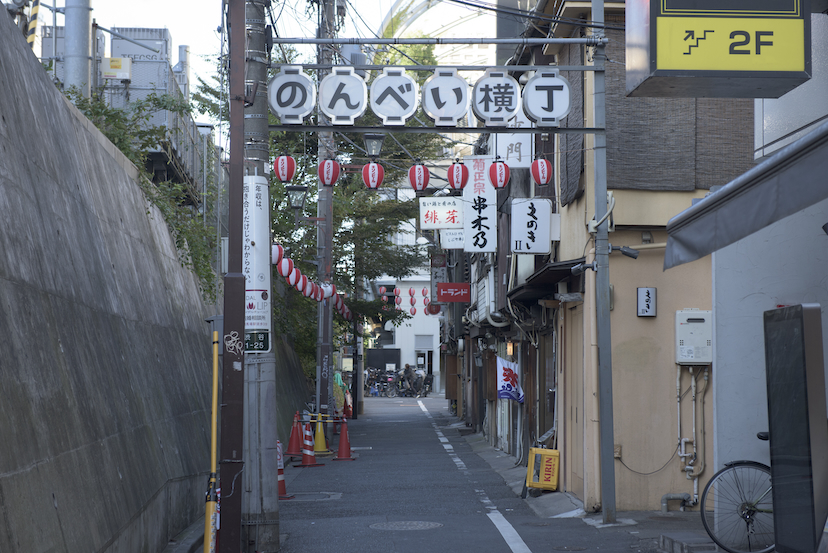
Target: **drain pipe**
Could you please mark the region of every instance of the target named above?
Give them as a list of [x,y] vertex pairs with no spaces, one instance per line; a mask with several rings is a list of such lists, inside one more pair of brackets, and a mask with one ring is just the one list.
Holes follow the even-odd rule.
[[692,496],[688,493],[669,493],[663,495],[661,499],[661,509],[662,513],[667,514],[668,512],[668,501],[673,500],[681,500],[680,510],[685,512],[685,506],[688,502],[692,501]]
[[[681,374],[682,366],[677,364],[676,381],[677,419],[677,448],[682,465],[686,465],[686,457],[692,455],[684,453],[684,446],[686,442],[681,438]],[[692,496],[688,493],[667,493],[662,496],[661,501],[661,509],[662,513],[668,513],[668,501],[673,500],[681,501],[680,510],[684,511],[687,504],[692,502]]]

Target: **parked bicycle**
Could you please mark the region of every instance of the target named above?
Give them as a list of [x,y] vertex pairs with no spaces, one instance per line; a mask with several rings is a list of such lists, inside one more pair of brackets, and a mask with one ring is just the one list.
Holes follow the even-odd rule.
[[[769,466],[753,461],[741,460],[728,463],[712,477],[704,489],[701,499],[701,517],[705,529],[715,543],[724,550],[730,553],[768,553],[774,549],[774,527],[771,474]],[[768,441],[768,432],[759,432],[757,438]]]

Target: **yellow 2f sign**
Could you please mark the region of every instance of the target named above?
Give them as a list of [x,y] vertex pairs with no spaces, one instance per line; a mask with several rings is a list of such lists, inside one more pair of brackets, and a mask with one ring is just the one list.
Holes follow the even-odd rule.
[[776,18],[702,17],[659,17],[657,25],[657,70],[762,71],[805,71],[805,32],[803,19]]

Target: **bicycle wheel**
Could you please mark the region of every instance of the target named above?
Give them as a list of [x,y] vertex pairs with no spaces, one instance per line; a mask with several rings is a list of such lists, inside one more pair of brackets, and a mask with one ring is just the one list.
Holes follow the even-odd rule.
[[386,391],[386,396],[390,398],[396,397],[397,395],[397,391],[396,386],[390,385],[389,385]]
[[774,525],[770,468],[765,465],[750,461],[738,461],[724,468],[715,474],[704,489],[701,500],[701,515],[703,524],[707,532],[717,545],[730,553],[766,553],[774,550]]

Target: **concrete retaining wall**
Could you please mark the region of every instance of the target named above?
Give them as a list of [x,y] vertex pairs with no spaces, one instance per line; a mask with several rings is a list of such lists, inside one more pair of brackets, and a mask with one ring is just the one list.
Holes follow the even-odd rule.
[[174,244],[160,214],[149,205],[135,182],[136,169],[57,91],[9,17],[0,8],[0,334],[0,552],[9,553],[98,551],[117,552],[161,551],[169,539],[202,514],[209,462],[210,353],[211,341],[205,318],[214,312],[202,302],[194,276],[180,266]]

